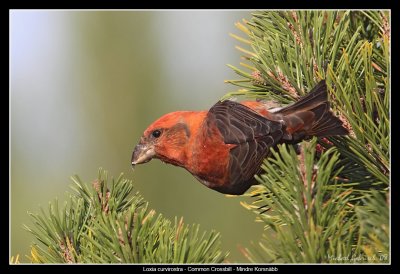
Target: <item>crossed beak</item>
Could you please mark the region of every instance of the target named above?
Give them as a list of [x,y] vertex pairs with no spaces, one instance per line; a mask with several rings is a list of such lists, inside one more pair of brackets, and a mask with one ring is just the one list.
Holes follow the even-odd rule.
[[138,164],[142,164],[147,162],[151,160],[155,155],[154,145],[150,145],[141,143],[139,143],[135,148],[132,155],[131,163],[133,167]]

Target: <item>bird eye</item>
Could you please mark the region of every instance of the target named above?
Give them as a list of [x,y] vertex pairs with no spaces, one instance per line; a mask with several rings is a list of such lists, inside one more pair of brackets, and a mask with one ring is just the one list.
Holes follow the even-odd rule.
[[159,130],[155,130],[152,132],[152,136],[155,138],[156,138],[160,137],[161,133],[161,131]]

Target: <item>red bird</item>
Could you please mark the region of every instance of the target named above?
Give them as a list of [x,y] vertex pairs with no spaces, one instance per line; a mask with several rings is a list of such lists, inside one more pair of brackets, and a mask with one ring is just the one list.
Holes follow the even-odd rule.
[[345,135],[349,132],[342,126],[342,122],[330,111],[325,81],[323,80],[316,85],[308,94],[295,103],[274,112],[267,110],[263,102],[247,101],[239,103],[228,100],[218,102],[208,111],[178,111],[167,114],[158,119],[146,129],[139,143],[134,149],[132,157],[132,165],[142,164],[156,158],[164,162],[185,168],[202,183],[208,187],[222,193],[239,195],[244,193],[250,186],[257,183],[253,175],[260,173],[263,159],[268,156],[270,149],[280,143],[296,143],[313,136],[323,137],[337,135]]

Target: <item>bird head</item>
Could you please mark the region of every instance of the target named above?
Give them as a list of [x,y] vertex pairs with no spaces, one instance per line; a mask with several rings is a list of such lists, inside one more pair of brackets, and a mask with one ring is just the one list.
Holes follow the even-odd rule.
[[133,166],[145,163],[154,158],[158,158],[164,162],[180,166],[184,165],[186,158],[187,146],[192,133],[191,129],[196,122],[197,112],[183,111],[178,111],[167,114],[158,119],[147,128],[133,152],[131,162]]

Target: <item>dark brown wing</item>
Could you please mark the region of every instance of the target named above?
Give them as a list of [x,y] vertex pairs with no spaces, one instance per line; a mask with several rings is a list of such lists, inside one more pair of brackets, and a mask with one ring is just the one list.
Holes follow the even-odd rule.
[[241,194],[247,190],[254,182],[254,176],[260,169],[261,163],[268,153],[270,148],[276,145],[281,139],[283,135],[283,125],[278,122],[269,120],[261,116],[249,108],[239,103],[228,100],[216,103],[209,111],[207,118],[207,122],[215,123],[222,135],[226,144],[235,144],[236,146],[230,150],[229,173],[229,185],[225,186],[219,191],[232,194]]

